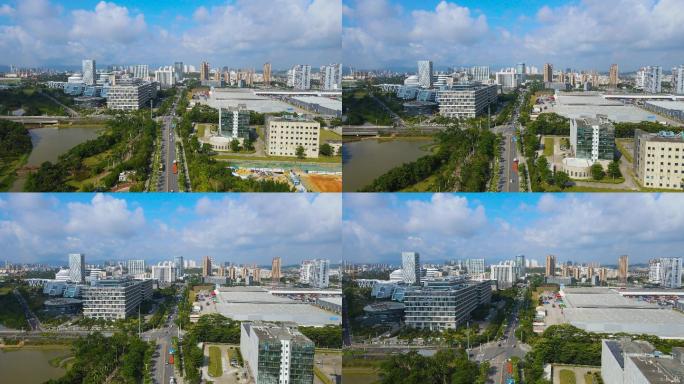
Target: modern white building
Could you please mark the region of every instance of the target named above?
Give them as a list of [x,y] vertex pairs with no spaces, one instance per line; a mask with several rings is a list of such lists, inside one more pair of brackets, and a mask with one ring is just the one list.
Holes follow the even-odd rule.
[[490,275],[491,279],[497,281],[497,289],[504,289],[512,287],[518,279],[516,262],[510,260],[495,264],[490,266]]
[[508,89],[512,89],[517,88],[520,84],[520,75],[513,71],[502,71],[495,74],[495,82],[503,88]]
[[324,90],[342,90],[342,64],[331,64],[320,68],[321,76],[321,88]]
[[151,267],[151,273],[152,279],[156,280],[161,283],[172,283],[176,281],[177,273],[176,268],[171,265],[156,265]]
[[329,259],[315,259],[311,260],[304,260],[300,267],[300,283],[310,285],[317,288],[326,288],[329,286],[330,264]]
[[95,84],[96,64],[95,60],[91,59],[83,59],[82,62],[82,71],[83,83],[87,85],[91,86]]
[[137,314],[138,309],[138,305],[152,297],[153,285],[153,280],[126,280],[106,279],[93,281],[90,286],[86,286],[82,288],[83,303],[83,313],[85,317],[108,320],[124,319],[134,314]]
[[250,116],[250,111],[246,109],[246,104],[240,104],[236,107],[219,108],[219,125],[218,127],[219,135],[231,139],[237,139],[241,142],[249,138],[250,132],[249,128]]
[[637,87],[642,88],[645,93],[649,93],[654,94],[661,93],[662,87],[661,85],[662,81],[662,66],[648,66],[641,69],[637,74]]
[[69,281],[77,283],[85,283],[85,255],[80,253],[76,253],[74,254],[69,254]]
[[294,324],[287,323],[277,324],[261,322],[246,322],[241,323],[240,349],[246,368],[250,371],[255,383],[274,384],[309,384],[314,382],[314,359],[315,347],[314,343],[300,332]]
[[498,85],[489,85],[474,83],[476,84],[457,84],[445,87],[438,91],[437,98],[439,105],[439,112],[441,116],[453,118],[461,118],[465,119],[477,117],[486,111],[488,106],[496,101],[498,92]]
[[175,79],[176,83],[181,82],[184,78],[184,63],[182,62],[174,62],[174,71]]
[[421,281],[420,262],[420,257],[419,253],[415,252],[402,252],[402,269],[403,281],[408,284],[420,285]]
[[487,66],[474,66],[469,69],[469,76],[470,74],[472,80],[478,82],[485,82],[489,80],[490,78],[490,68]]
[[421,87],[426,88],[431,88],[433,84],[433,62],[428,60],[422,60],[417,62],[418,68],[418,82]]
[[311,65],[296,65],[288,71],[288,81],[287,85],[293,88],[299,90],[306,90],[310,89],[311,69]]
[[132,72],[133,78],[140,79],[146,81],[150,80],[149,79],[149,66],[145,64],[140,64],[132,67]]
[[650,133],[637,129],[635,133],[634,156],[634,167],[635,175],[642,186],[649,188],[658,188],[680,190],[684,189],[684,134],[664,131],[657,133]]
[[269,119],[266,125],[265,143],[267,152],[271,156],[284,156],[293,157],[297,156],[297,150],[300,146],[304,148],[305,157],[310,158],[316,158],[319,156],[320,134],[320,124],[318,121],[301,118],[274,117]]
[[684,95],[684,65],[672,68],[672,79],[671,83],[672,89],[672,93],[680,95]]
[[176,79],[175,70],[173,66],[164,66],[155,71],[155,81],[161,85],[159,86],[163,89],[171,88],[175,85]]
[[665,288],[674,288],[676,289],[681,288],[683,258],[658,258],[649,260],[649,283],[659,285]]
[[130,111],[139,109],[149,105],[150,100],[155,97],[156,91],[156,87],[153,83],[138,81],[127,84],[118,84],[110,86],[107,96],[107,107],[110,109]]
[[145,271],[145,261],[141,259],[136,259],[138,260],[129,260],[127,261],[127,265],[128,275],[133,276],[135,276],[144,275]]

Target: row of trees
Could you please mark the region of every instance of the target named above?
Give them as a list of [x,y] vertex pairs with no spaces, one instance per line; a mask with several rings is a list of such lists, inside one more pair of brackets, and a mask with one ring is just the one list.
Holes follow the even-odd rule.
[[395,355],[384,361],[380,366],[381,384],[418,384],[431,383],[454,384],[485,384],[487,380],[490,367],[488,363],[479,364],[469,360],[463,349],[446,349],[438,351],[433,357],[423,356],[414,351],[405,354]]

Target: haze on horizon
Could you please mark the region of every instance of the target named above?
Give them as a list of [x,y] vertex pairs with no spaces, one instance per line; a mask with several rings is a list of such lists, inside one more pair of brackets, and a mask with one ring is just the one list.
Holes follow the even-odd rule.
[[618,63],[621,72],[631,72],[647,65],[661,65],[665,71],[684,62],[684,0],[525,0],[503,4],[492,0],[428,0],[419,2],[408,0],[343,0],[343,53],[345,64],[361,70],[404,68],[415,68],[417,60],[432,60],[437,68],[482,65],[488,65],[496,70],[502,67],[512,67],[521,62],[538,67],[541,72],[544,63],[549,62],[559,69],[594,69],[600,72],[607,72],[611,64]]
[[102,64],[131,65],[135,64],[172,65],[175,60],[199,67],[200,62],[208,61],[212,67],[253,68],[260,70],[264,62],[271,62],[275,71],[285,69],[295,64],[309,64],[314,67],[341,61],[341,0],[218,0],[163,2],[163,6],[156,2],[142,2],[131,0],[98,1],[92,0],[0,0],[0,65],[11,65],[35,67],[66,66],[79,67],[82,59],[91,58]]
[[20,264],[27,263],[67,264],[67,253],[85,253],[87,263],[136,259],[145,259],[150,265],[178,256],[198,261],[204,256],[214,257],[220,263],[226,262],[270,265],[272,258],[278,256],[282,258],[282,265],[299,264],[303,259],[326,258],[335,263],[341,259],[341,199],[339,194],[217,194],[140,194],[120,195],[80,193],[64,194],[57,193],[29,194],[10,193],[0,195],[0,242],[3,246],[0,261]]
[[415,251],[420,253],[422,262],[440,263],[451,259],[485,258],[487,263],[510,260],[520,253],[543,264],[547,253],[556,255],[559,261],[598,262],[604,265],[614,265],[621,254],[629,255],[630,264],[647,263],[651,257],[681,257],[684,246],[684,195],[671,193],[655,194],[623,194],[569,193],[562,194],[344,194],[343,199],[343,260],[354,263],[380,263],[401,264],[401,251]]

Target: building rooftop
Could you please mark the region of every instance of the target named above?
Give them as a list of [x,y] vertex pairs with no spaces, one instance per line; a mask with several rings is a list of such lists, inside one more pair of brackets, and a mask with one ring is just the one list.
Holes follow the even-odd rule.
[[330,98],[326,97],[316,96],[298,96],[293,99],[303,102],[311,104],[316,104],[329,109],[338,111],[342,111],[342,101],[340,100]]
[[340,306],[342,305],[342,298],[341,296],[339,297],[329,297],[319,298],[318,300],[320,301],[329,303],[334,304]]
[[676,133],[671,131],[661,131],[657,133],[648,133],[644,131],[641,131],[640,136],[647,138],[648,141],[669,142],[684,142],[684,132],[680,132]]
[[678,361],[671,358],[650,356],[635,356],[630,358],[646,378],[650,384],[667,384],[680,383],[684,381],[684,366]]
[[312,343],[312,341],[305,336],[297,329],[296,324],[289,324],[285,323],[279,324],[256,322],[248,322],[242,324],[248,332],[254,332],[258,337],[260,341],[271,341],[276,342],[282,340],[292,340],[301,343]]
[[654,100],[650,100],[646,102],[651,105],[657,106],[663,108],[675,110],[684,111],[684,101],[676,101]]

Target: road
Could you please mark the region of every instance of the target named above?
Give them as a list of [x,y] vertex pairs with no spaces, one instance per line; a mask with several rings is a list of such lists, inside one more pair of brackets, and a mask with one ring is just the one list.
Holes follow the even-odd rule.
[[39,320],[31,310],[26,302],[24,298],[21,294],[18,289],[14,288],[13,292],[23,309],[26,318],[32,331],[42,331],[42,326]]
[[173,163],[177,160],[176,147],[176,136],[174,119],[176,115],[176,110],[178,102],[182,92],[179,92],[170,109],[168,114],[159,118],[162,125],[161,130],[162,139],[161,142],[161,162],[164,168],[158,180],[157,190],[165,192],[175,192],[179,190],[178,173],[173,173]]
[[[153,365],[152,370],[153,382],[159,384],[166,384],[170,382],[171,377],[175,377],[174,368],[174,364],[168,364],[169,358],[169,348],[173,346],[172,338],[179,335],[178,328],[175,323],[177,315],[177,307],[173,306],[162,328],[153,329],[142,334],[143,340],[156,342],[156,347],[152,363]],[[178,365],[178,357],[179,351],[176,351],[174,358],[174,363]]]

